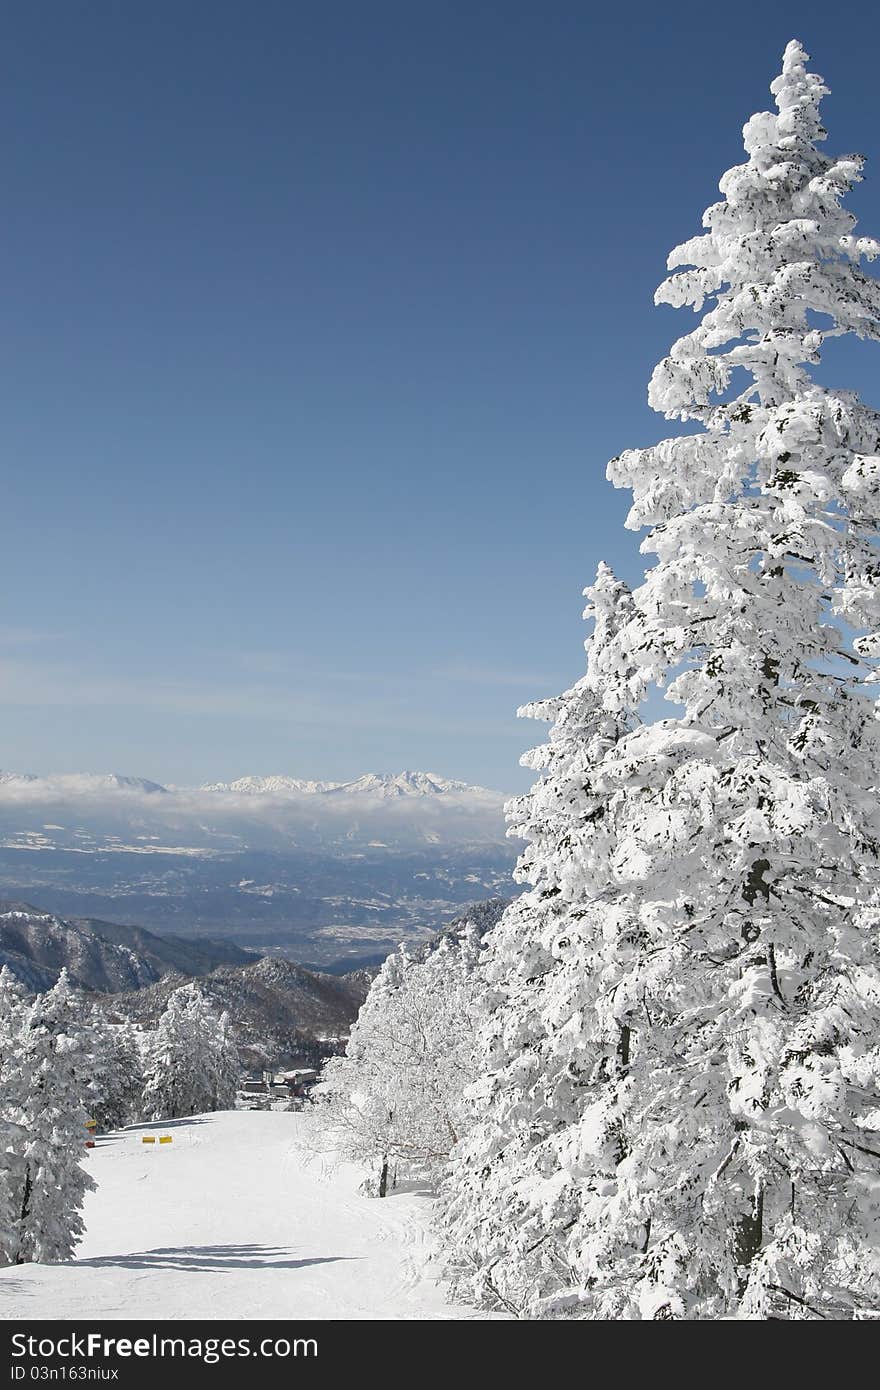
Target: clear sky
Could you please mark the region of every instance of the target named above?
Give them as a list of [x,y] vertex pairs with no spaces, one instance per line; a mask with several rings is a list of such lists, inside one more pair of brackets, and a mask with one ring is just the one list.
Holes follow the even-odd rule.
[[[865,151],[869,176],[851,202],[865,234],[880,235],[880,125],[876,77],[880,9],[862,0],[842,11],[821,2],[596,5],[583,0],[338,0],[332,4],[164,0],[133,4],[14,0],[5,6],[0,74],[4,575],[0,630],[0,766],[34,772],[110,769],[180,783],[272,772],[334,778],[415,766],[505,789],[528,783],[517,759],[543,729],[514,719],[516,705],[567,686],[582,672],[581,590],[603,557],[634,582],[643,569],[636,536],[621,527],[629,501],[604,481],[606,458],[671,430],[644,402],[652,366],[693,317],[651,305],[670,247],[695,233],[723,170],[742,159],[741,125],[764,107],[787,39],[801,38],[828,84],[829,149]],[[839,347],[830,376],[880,404],[880,348]]]

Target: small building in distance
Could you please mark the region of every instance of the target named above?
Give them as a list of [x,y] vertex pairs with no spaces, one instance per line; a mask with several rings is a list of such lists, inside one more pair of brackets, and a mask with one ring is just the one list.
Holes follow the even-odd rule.
[[311,1087],[318,1080],[318,1070],[313,1068],[299,1068],[283,1073],[281,1078],[293,1097],[305,1097]]
[[259,1077],[251,1075],[243,1079],[238,1088],[242,1093],[253,1095],[268,1095],[281,1096],[304,1095],[309,1087],[317,1081],[319,1074],[317,1068],[297,1068],[283,1072],[265,1071]]

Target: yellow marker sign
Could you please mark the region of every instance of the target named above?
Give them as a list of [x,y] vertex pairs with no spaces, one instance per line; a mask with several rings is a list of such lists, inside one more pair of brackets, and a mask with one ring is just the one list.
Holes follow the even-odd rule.
[[147,1144],[151,1144],[155,1143],[155,1136],[142,1136],[142,1143]]
[[166,1136],[162,1136],[158,1139],[160,1144],[172,1143],[173,1136],[168,1135]]

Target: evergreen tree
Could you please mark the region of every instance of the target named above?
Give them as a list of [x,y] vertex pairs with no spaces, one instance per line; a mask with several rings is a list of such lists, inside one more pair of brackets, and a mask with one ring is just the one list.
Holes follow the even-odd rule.
[[19,1035],[23,1024],[25,1011],[25,993],[20,983],[6,965],[0,971],[0,1082],[3,1077],[8,1058],[14,1053],[19,1044]]
[[237,1049],[230,1033],[228,1016],[217,1017],[196,985],[190,984],[173,991],[153,1035],[148,1039],[145,1066],[144,1115],[151,1119],[169,1119],[233,1107],[239,1066]]
[[0,972],[0,1264],[7,1265],[14,1262],[18,1246],[18,1219],[24,1175],[23,1159],[24,1131],[6,1118],[11,1108],[11,1084],[16,1057],[21,1044],[21,1032],[25,1016],[24,991],[9,969],[5,965]]
[[[851,393],[823,388],[810,377],[825,338],[847,333],[880,339],[880,289],[858,264],[880,253],[877,242],[857,237],[840,199],[860,177],[861,158],[823,155],[819,103],[826,90],[794,41],[772,86],[778,114],[759,113],[743,129],[748,160],[721,179],[722,200],[704,214],[705,233],[673,251],[658,302],[711,308],[654,372],[648,399],[668,417],[698,422],[699,431],[622,455],[608,466],[611,482],[634,490],[628,526],[652,528],[642,547],[659,559],[632,597],[632,616],[604,641],[603,669],[638,698],[656,680],[681,714],[646,727],[620,725],[605,748],[577,730],[571,759],[543,757],[548,777],[515,809],[514,824],[532,840],[521,867],[536,890],[510,909],[492,938],[488,967],[499,1001],[486,1033],[485,1117],[459,1155],[445,1201],[454,1259],[468,1286],[518,1311],[596,1318],[852,1318],[877,1308],[877,1193],[880,991],[877,870],[880,740],[871,689],[880,642],[880,567],[876,553],[880,486],[880,416]],[[583,792],[568,769],[585,766]]]
[[22,1151],[24,1144],[24,1134],[20,1127],[0,1117],[0,1265],[5,1266],[15,1262],[18,1251],[18,1222],[24,1178]]
[[474,1076],[476,1034],[483,992],[479,969],[480,939],[475,929],[468,925],[442,939],[420,959],[402,947],[385,961],[354,1024],[345,1056],[331,1059],[322,1071],[322,1104],[315,1114],[319,1145],[375,1168],[377,1195],[386,1196],[390,1170],[402,1166],[409,1172],[430,1179],[438,1176],[461,1132],[465,1117],[464,1090]]
[[140,1117],[144,1085],[141,1054],[133,1027],[129,1022],[111,1024],[98,1006],[93,1006],[89,1020],[89,1048],[91,1060],[90,1094],[88,1102],[92,1116],[103,1130],[120,1128]]
[[20,1162],[20,1181],[15,1212],[14,1263],[70,1260],[83,1229],[81,1213],[85,1193],[95,1185],[80,1163],[84,1156],[86,1109],[90,1068],[87,1033],[83,1025],[81,1006],[70,986],[65,970],[49,992],[38,996],[26,1010],[18,1043],[9,1056],[4,1072],[5,1118],[18,1127],[13,1147]]
[[224,1010],[217,1023],[216,1030],[213,1035],[212,1055],[212,1110],[234,1109],[241,1075],[241,1061],[239,1051],[235,1041],[229,1013]]

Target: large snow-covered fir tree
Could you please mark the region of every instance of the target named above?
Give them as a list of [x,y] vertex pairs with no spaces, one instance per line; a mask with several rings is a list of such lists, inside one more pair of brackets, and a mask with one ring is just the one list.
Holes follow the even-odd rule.
[[[824,388],[810,376],[825,339],[847,333],[880,340],[880,288],[860,267],[880,246],[853,235],[854,219],[840,201],[860,177],[862,159],[825,155],[819,105],[826,90],[794,41],[772,86],[778,112],[754,115],[743,130],[748,161],[725,174],[701,235],[673,251],[658,302],[709,309],[653,373],[648,399],[667,416],[697,423],[696,432],[622,455],[608,466],[612,483],[633,489],[630,528],[651,527],[642,548],[659,558],[631,597],[602,572],[592,593],[596,622],[585,680],[564,696],[528,711],[554,720],[550,744],[532,759],[544,776],[513,808],[513,829],[530,840],[519,871],[534,888],[510,908],[490,940],[487,966],[496,1002],[484,1036],[486,1074],[474,1099],[481,1118],[458,1152],[443,1210],[458,1279],[488,1299],[524,1314],[597,1318],[856,1318],[878,1310],[880,1184],[880,814],[880,737],[872,688],[880,645],[880,416],[850,392]],[[659,683],[680,714],[640,726],[648,684]]]
[[14,1215],[14,1238],[10,1256],[15,1263],[69,1260],[83,1229],[81,1213],[85,1193],[95,1185],[81,1164],[85,1154],[86,1101],[91,1071],[87,1032],[83,1025],[82,1007],[63,970],[56,985],[27,1006],[19,1033],[5,1061],[2,1089],[5,1119],[15,1124],[11,1146],[19,1172]]
[[238,1050],[231,1033],[228,1015],[217,1016],[196,984],[190,984],[173,991],[155,1030],[147,1039],[143,1109],[145,1117],[151,1119],[169,1119],[234,1107],[239,1067]]
[[466,1114],[463,1093],[475,1074],[476,1039],[485,988],[479,973],[480,937],[476,927],[468,923],[448,934],[419,957],[403,948],[389,956],[373,984],[354,1025],[345,1056],[330,1059],[322,1072],[321,1104],[314,1112],[314,1144],[372,1167],[377,1195],[386,1196],[391,1173],[398,1169],[430,1180],[440,1174],[451,1150],[460,1137]]

